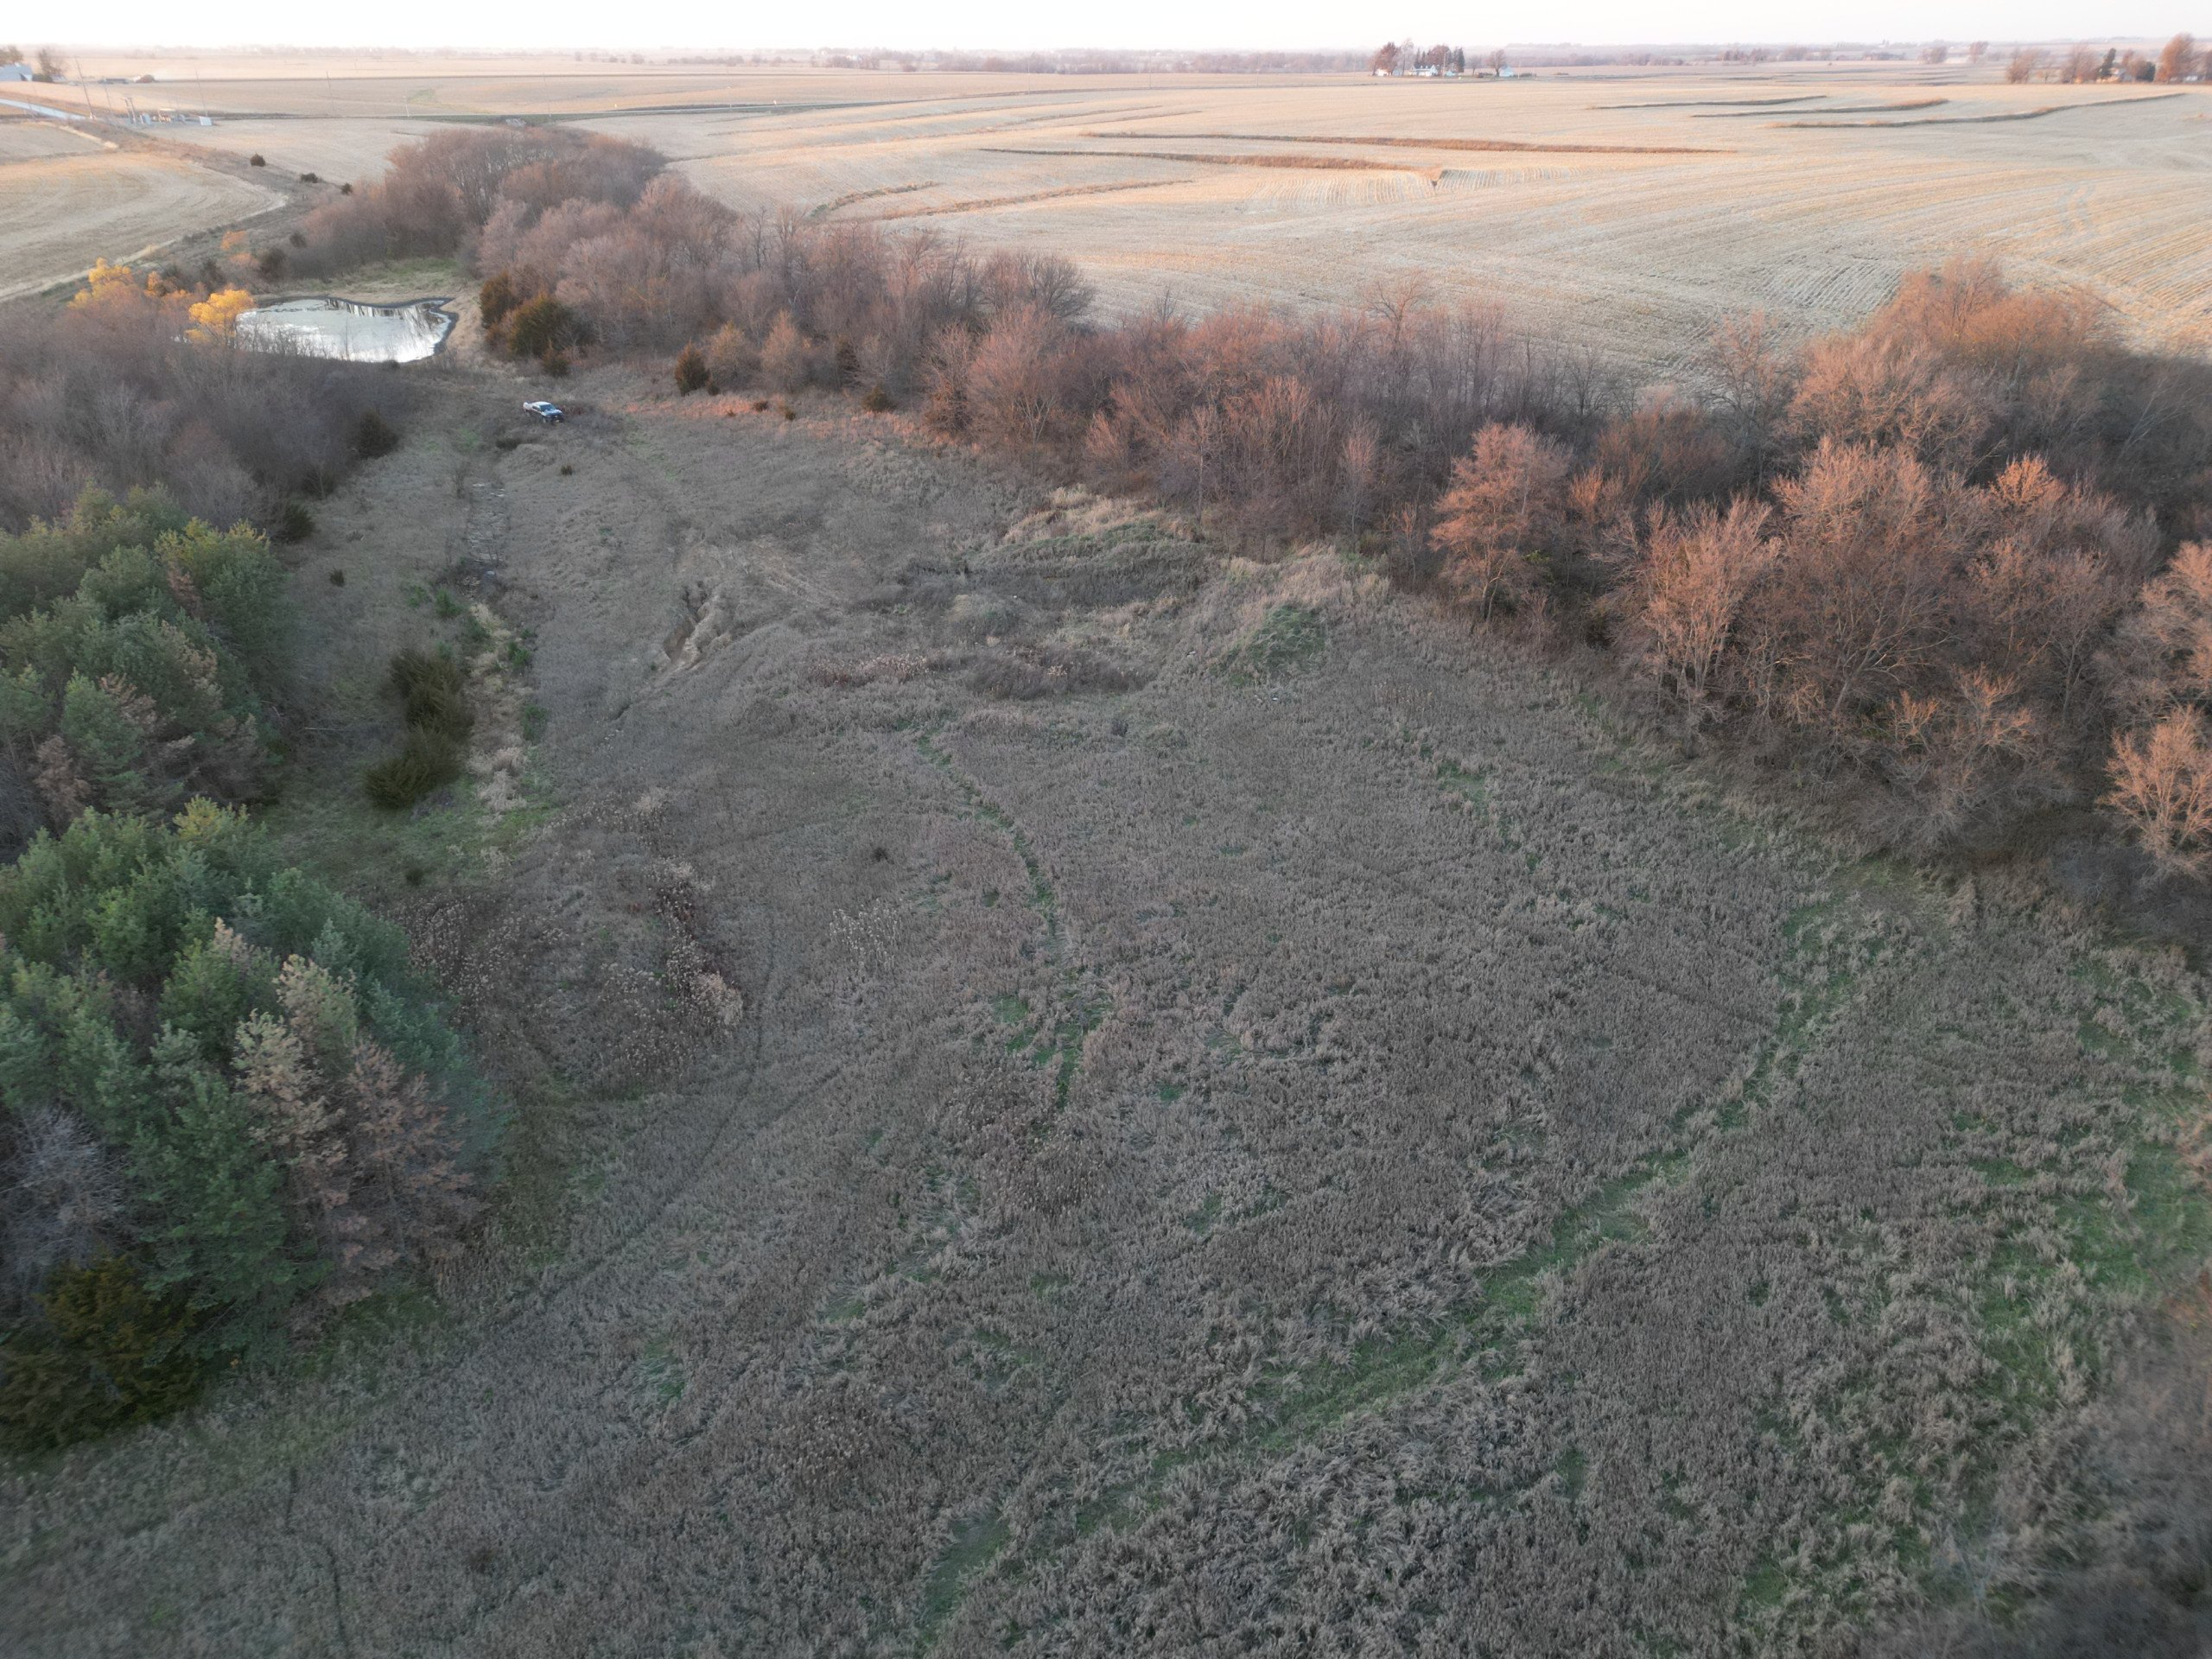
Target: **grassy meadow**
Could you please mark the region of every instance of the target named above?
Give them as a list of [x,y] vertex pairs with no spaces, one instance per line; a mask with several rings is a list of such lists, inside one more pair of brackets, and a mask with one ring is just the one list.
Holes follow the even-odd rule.
[[669,403],[610,370],[582,384],[569,426],[486,444],[484,386],[456,377],[405,447],[334,499],[298,572],[337,720],[304,764],[347,772],[388,740],[372,688],[385,652],[474,594],[528,652],[494,652],[517,727],[486,738],[454,817],[282,810],[273,831],[406,920],[545,1136],[505,1211],[525,1265],[450,1275],[446,1309],[133,1436],[10,1470],[4,1634],[19,1652],[237,1651],[1167,1653],[1222,1646],[1600,1653],[1836,1651],[1907,1606],[2017,1598],[2078,1530],[2095,1482],[2080,1449],[2145,1321],[2202,1259],[2208,1214],[2170,1145],[2198,1097],[2205,988],[2173,952],[2119,944],[2020,893],[1843,858],[1634,739],[1566,672],[1433,615],[1334,551],[1254,564],[1133,505],[1035,490],[832,410],[791,423],[728,399]]

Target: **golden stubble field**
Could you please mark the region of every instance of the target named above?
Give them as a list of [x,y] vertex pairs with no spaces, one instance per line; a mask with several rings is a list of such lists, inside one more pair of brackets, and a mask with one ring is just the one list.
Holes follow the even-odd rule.
[[2212,344],[2212,240],[2201,234],[2201,204],[2212,162],[2212,96],[2197,88],[2004,86],[1993,66],[1769,66],[1761,70],[1550,73],[1510,82],[1377,82],[1355,78],[1045,77],[661,69],[554,60],[364,60],[319,75],[315,60],[156,64],[160,89],[180,106],[232,112],[213,128],[168,129],[168,137],[332,177],[371,177],[389,149],[451,120],[548,114],[658,145],[705,190],[741,207],[789,202],[827,221],[880,220],[1078,259],[1111,311],[1138,311],[1170,295],[1180,305],[1353,303],[1415,283],[1438,298],[1503,302],[1529,331],[1663,378],[1680,367],[1719,314],[1762,308],[1799,333],[1847,323],[1885,298],[1899,271],[1960,253],[1994,254],[2023,281],[2084,287],[2108,303],[2139,343],[2196,353]]
[[275,193],[176,156],[118,149],[99,137],[48,122],[0,122],[0,302],[70,279],[98,256],[124,260],[193,232],[249,218],[277,204]]

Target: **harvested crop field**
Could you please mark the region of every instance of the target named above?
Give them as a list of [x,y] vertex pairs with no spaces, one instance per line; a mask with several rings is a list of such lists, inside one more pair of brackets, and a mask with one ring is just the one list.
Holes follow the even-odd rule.
[[213,150],[241,161],[254,153],[263,153],[270,166],[294,175],[312,172],[331,183],[372,179],[382,173],[390,150],[441,130],[436,122],[397,118],[386,120],[258,119],[226,120],[207,129],[189,124],[164,130],[163,137],[189,150]]
[[276,197],[265,189],[167,156],[109,149],[43,124],[33,128],[0,127],[0,300],[76,277],[99,256],[120,260],[192,233],[251,217],[275,204]]
[[579,378],[563,429],[515,426],[509,376],[448,364],[409,444],[325,504],[299,572],[333,715],[299,763],[318,802],[372,749],[385,655],[451,608],[535,652],[474,797],[407,819],[301,806],[275,822],[413,924],[521,1104],[508,1259],[448,1287],[450,1313],[397,1309],[289,1381],[242,1385],[201,1415],[10,1474],[0,1506],[0,1644],[12,1653],[1082,1653],[1474,1649],[1531,1655],[1810,1651],[1923,1592],[1965,1596],[1989,1569],[1993,1503],[2018,1460],[2074,1433],[2205,1213],[2156,1136],[2194,1077],[2204,987],[2171,957],[2117,946],[1989,894],[1838,860],[1615,730],[1572,677],[1445,622],[1330,551],[1245,562],[1127,505],[1037,491],[859,418],[661,398],[613,370]]
[[[2022,279],[2097,293],[2144,344],[2195,352],[2212,345],[2212,253],[2155,227],[2188,223],[2204,177],[2198,93],[2170,100],[2083,88],[2048,117],[2018,119],[2056,102],[2049,89],[1944,82],[1935,108],[1915,76],[1840,81],[1745,109],[1745,80],[1709,82],[1713,99],[1615,108],[1619,86],[1552,78],[1504,84],[1345,84],[1163,90],[1135,105],[1126,91],[952,105],[819,111],[732,122],[708,136],[692,118],[652,115],[603,125],[663,146],[702,187],[734,202],[820,202],[886,189],[912,189],[906,208],[958,203],[956,228],[981,242],[1076,257],[1116,311],[1141,311],[1166,293],[1198,309],[1246,301],[1357,304],[1376,289],[1419,282],[1441,299],[1503,302],[1525,329],[1662,378],[1681,372],[1718,315],[1764,308],[1807,331],[1847,325],[1886,297],[1900,271],[1961,254],[1992,254]],[[1148,165],[1169,188],[1094,202],[1058,200],[1047,191]],[[1350,166],[1363,155],[1402,163],[1398,173]],[[834,216],[869,218],[861,199]]]
[[181,143],[266,154],[273,166],[344,180],[375,177],[391,148],[444,124],[532,115],[576,122],[658,146],[708,192],[746,207],[780,202],[838,221],[913,217],[980,244],[1076,257],[1116,313],[1141,312],[1167,294],[1183,306],[1357,304],[1377,290],[1420,282],[1440,299],[1502,302],[1529,332],[1664,379],[1685,373],[1717,316],[1763,308],[1802,333],[1847,326],[1887,297],[1899,273],[1961,254],[1995,256],[2017,279],[2095,294],[2141,346],[2197,354],[2212,348],[2212,248],[2194,230],[2207,176],[2205,90],[2003,85],[1993,64],[1766,66],[1759,69],[1542,73],[1512,81],[1377,82],[1354,77],[1080,77],[730,70],[510,60],[366,60],[333,66],[272,59],[181,59],[153,66],[182,105],[224,112],[213,129],[176,128]]
[[22,162],[61,157],[82,157],[99,151],[103,147],[98,137],[72,130],[60,123],[26,119],[0,121],[0,167]]

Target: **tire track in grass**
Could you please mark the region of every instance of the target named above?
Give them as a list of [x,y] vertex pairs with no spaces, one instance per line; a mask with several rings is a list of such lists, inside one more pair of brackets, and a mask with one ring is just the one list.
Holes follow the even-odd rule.
[[[1772,1103],[1777,1084],[1821,1045],[1889,951],[1879,920],[1847,889],[1807,903],[1791,914],[1783,927],[1782,1008],[1740,1071],[1742,1082],[1716,1102],[1681,1108],[1669,1122],[1669,1144],[1641,1158],[1564,1213],[1522,1255],[1497,1263],[1483,1280],[1480,1300],[1439,1320],[1411,1321],[1357,1343],[1344,1361],[1269,1370],[1243,1402],[1245,1415],[1227,1436],[1202,1446],[1159,1452],[1138,1476],[1109,1486],[1076,1511],[1075,1538],[1136,1525],[1161,1502],[1169,1478],[1189,1463],[1261,1462],[1286,1453],[1360,1416],[1474,1370],[1485,1382],[1500,1382],[1513,1374],[1517,1345],[1537,1332],[1544,1313],[1546,1281],[1576,1272],[1610,1246],[1646,1236],[1640,1201],[1687,1175],[1713,1137],[1745,1132],[1759,1109]],[[927,1654],[969,1591],[1002,1562],[1010,1540],[1000,1507],[966,1522],[932,1568],[919,1650]],[[1480,774],[1416,750],[1411,757],[1440,789],[1486,808]],[[1059,1556],[1065,1546],[1015,1553],[1001,1569],[1027,1574]],[[1484,1493],[1485,1503],[1511,1500],[1514,1489]],[[1205,1423],[1186,1401],[1180,1409],[1194,1426]],[[1852,954],[1835,960],[1839,942]]]
[[[1026,902],[1039,913],[1045,930],[1046,963],[1058,973],[1069,1011],[1047,1026],[1041,1016],[1033,1025],[1027,1004],[1018,997],[998,999],[1000,1016],[1021,1028],[1013,1046],[1029,1046],[1033,1064],[1047,1058],[1054,1063],[1052,1119],[1064,1112],[1081,1064],[1084,1043],[1112,1009],[1110,996],[1083,990],[1081,970],[1066,963],[1058,897],[1032,842],[1013,816],[990,798],[979,784],[937,740],[944,728],[942,722],[914,733],[914,749],[921,760],[945,773],[976,817],[1006,834],[1030,881]],[[969,1588],[1001,1554],[1012,1536],[999,1502],[958,1522],[925,1575],[915,1650],[928,1655]]]
[[1058,971],[1065,1011],[1055,1010],[1050,1019],[1019,1020],[1021,1040],[1007,1045],[1028,1048],[1033,1064],[1053,1064],[1054,1116],[1064,1111],[1080,1066],[1084,1043],[1112,1009],[1110,996],[1085,988],[1084,970],[1067,962],[1058,896],[1026,832],[1007,810],[996,804],[936,741],[942,725],[916,734],[915,749],[923,760],[943,771],[958,789],[976,817],[1003,831],[1023,865],[1030,886],[1025,902],[1039,914],[1045,929],[1044,954],[1047,967]]

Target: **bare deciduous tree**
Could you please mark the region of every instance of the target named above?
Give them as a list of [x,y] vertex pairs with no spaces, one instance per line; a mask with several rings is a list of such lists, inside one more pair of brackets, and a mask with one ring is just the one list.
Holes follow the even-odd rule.
[[1459,598],[1486,620],[1500,599],[1516,604],[1535,591],[1536,565],[1554,539],[1562,513],[1564,488],[1571,461],[1567,452],[1524,425],[1492,423],[1477,433],[1471,453],[1454,463],[1450,485],[1437,503],[1439,518],[1430,534],[1431,544],[1446,558],[1446,578]]
[[2113,644],[2109,669],[2112,702],[2123,721],[2153,721],[2178,708],[2202,708],[2212,703],[2212,543],[2189,543],[2178,550],[2164,571],[2144,587],[2136,608],[2120,626]]
[[2178,709],[2142,732],[2123,732],[2115,738],[2111,761],[2112,787],[2104,802],[2127,824],[2155,861],[2180,874],[2202,874],[2212,860],[2212,735],[2208,735],[2204,717],[2194,709]]
[[1771,512],[1764,505],[1739,496],[1723,511],[1703,502],[1680,514],[1656,513],[1636,566],[1630,590],[1636,641],[1649,660],[1672,676],[1693,701],[1705,696],[1741,606],[1777,557],[1777,545],[1764,535]]

